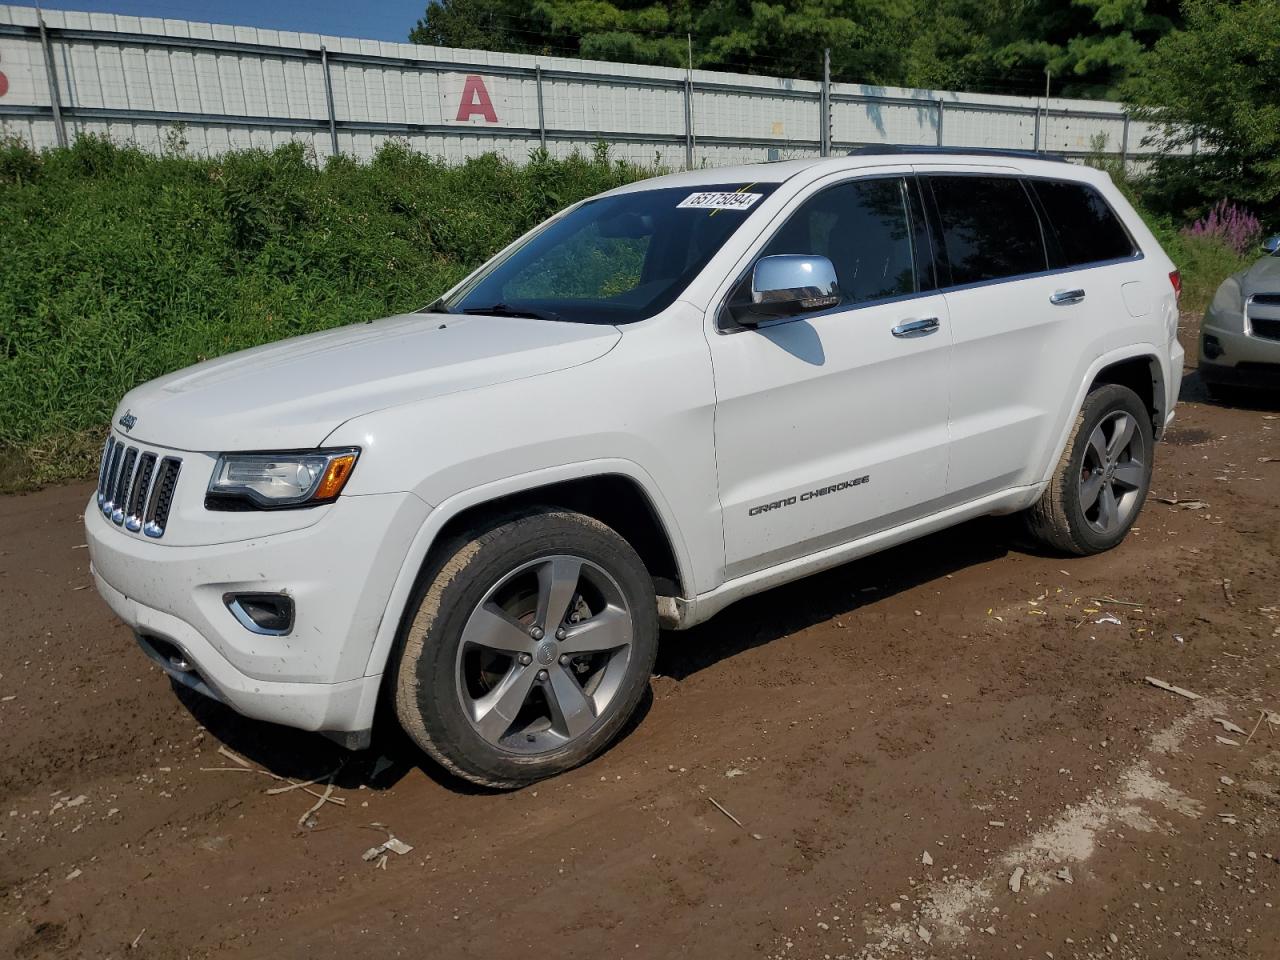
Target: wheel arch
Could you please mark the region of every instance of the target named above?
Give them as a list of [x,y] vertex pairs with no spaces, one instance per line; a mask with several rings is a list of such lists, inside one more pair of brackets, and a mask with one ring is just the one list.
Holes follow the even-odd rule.
[[690,597],[694,582],[689,554],[672,511],[649,474],[631,460],[604,460],[552,468],[495,481],[451,496],[432,509],[413,540],[392,589],[365,670],[366,677],[383,672],[415,590],[434,550],[459,532],[502,514],[538,506],[560,507],[583,513],[607,524],[634,547],[652,576],[661,607],[663,598]]
[[1127,387],[1135,392],[1142,401],[1151,418],[1153,434],[1157,441],[1161,438],[1167,414],[1165,386],[1163,369],[1155,354],[1138,354],[1111,362],[1099,369],[1091,380],[1085,394],[1101,384],[1114,384]]
[[1130,387],[1138,394],[1152,418],[1153,434],[1157,441],[1162,437],[1167,416],[1166,374],[1157,350],[1151,344],[1136,344],[1100,355],[1090,364],[1081,378],[1074,401],[1060,426],[1059,434],[1040,475],[1040,486],[1048,482],[1064,451],[1086,397],[1098,385],[1112,383]]

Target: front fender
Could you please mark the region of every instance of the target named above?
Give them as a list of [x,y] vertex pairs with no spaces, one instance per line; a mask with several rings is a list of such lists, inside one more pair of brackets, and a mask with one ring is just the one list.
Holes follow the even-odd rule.
[[602,459],[561,465],[507,477],[464,490],[443,500],[432,509],[413,538],[392,588],[365,670],[365,676],[378,675],[384,671],[404,614],[419,574],[434,543],[447,523],[468,509],[567,481],[609,476],[622,476],[637,484],[648,499],[670,543],[683,583],[693,584],[692,564],[686,542],[672,509],[651,475],[637,463],[623,459]]

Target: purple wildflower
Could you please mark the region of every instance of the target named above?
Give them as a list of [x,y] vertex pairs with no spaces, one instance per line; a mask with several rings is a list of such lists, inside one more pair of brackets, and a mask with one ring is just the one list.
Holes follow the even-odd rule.
[[1214,238],[1220,240],[1236,252],[1242,255],[1254,249],[1261,240],[1262,228],[1258,218],[1244,208],[1223,199],[1213,206],[1206,216],[1195,221],[1190,227],[1184,228],[1183,233],[1188,236]]

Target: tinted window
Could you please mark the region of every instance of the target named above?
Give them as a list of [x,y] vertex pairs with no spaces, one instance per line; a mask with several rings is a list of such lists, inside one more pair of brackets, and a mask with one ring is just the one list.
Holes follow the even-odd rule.
[[918,290],[911,225],[903,183],[898,179],[877,179],[844,183],[821,191],[803,203],[769,242],[760,256],[795,254],[824,256],[832,261],[845,305],[911,293]]
[[772,191],[776,185],[732,183],[711,186],[645,189],[591,200],[537,232],[501,259],[492,262],[442,305],[451,312],[526,312],[574,322],[628,323],[646,318],[670,305],[722,245]]
[[950,265],[952,283],[958,285],[1005,278],[1046,270],[1048,266],[1046,251],[1037,213],[1021,182],[1011,177],[949,176],[929,176],[940,218],[944,249]]
[[1135,252],[1133,243],[1117,216],[1100,194],[1090,186],[1074,182],[1030,180],[1057,238],[1062,262],[1055,265],[1067,267],[1132,256]]

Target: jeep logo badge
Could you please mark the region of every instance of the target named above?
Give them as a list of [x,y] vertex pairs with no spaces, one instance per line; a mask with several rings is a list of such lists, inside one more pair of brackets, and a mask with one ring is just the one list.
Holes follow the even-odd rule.
[[137,417],[128,410],[119,418],[118,423],[127,433],[136,425]]

